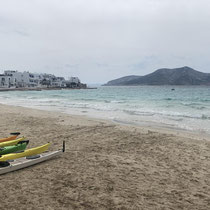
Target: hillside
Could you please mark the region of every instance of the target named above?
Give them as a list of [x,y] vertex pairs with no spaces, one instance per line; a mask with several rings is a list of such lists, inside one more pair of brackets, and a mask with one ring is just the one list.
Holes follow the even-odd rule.
[[133,75],[129,76],[121,77],[121,78],[109,81],[106,85],[108,86],[117,85],[123,85],[121,84],[125,85],[130,82],[141,77],[142,76],[138,76]]
[[152,73],[144,76],[128,76],[113,80],[112,80],[105,84],[105,86],[116,86],[123,85],[121,86],[134,85],[210,85],[210,73],[205,73],[197,71],[189,67],[181,67],[183,68],[166,69],[168,68],[159,69]]

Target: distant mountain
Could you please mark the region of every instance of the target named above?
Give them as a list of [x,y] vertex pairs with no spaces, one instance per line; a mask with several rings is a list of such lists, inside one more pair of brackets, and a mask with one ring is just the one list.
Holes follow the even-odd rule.
[[130,76],[128,76],[122,77],[118,79],[112,80],[110,81],[106,84],[104,84],[108,86],[117,85],[127,85],[127,83],[129,84],[130,82],[141,77],[142,76],[138,76],[132,75]]
[[205,73],[197,71],[191,68],[186,66],[186,67],[170,69],[165,68],[156,70],[156,71],[150,74],[148,74],[144,76],[128,76],[113,80],[112,80],[105,84],[105,86],[118,86],[123,85],[121,86],[138,85],[210,85],[210,73]]

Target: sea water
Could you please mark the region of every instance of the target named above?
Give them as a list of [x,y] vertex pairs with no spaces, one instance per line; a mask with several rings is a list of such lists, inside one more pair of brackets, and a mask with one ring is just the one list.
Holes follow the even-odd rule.
[[58,111],[70,114],[83,115],[98,118],[111,120],[116,122],[139,125],[172,128],[205,133],[210,134],[210,87],[191,86],[187,87],[179,86],[174,87],[170,86],[133,86],[129,87],[99,87],[96,89],[91,89],[69,90],[65,89],[61,90],[26,91],[0,92],[0,103],[18,106],[29,107],[47,110]]

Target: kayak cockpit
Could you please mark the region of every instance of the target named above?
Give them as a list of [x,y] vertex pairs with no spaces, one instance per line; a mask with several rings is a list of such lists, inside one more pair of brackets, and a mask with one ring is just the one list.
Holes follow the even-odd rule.
[[10,163],[6,161],[0,161],[0,168],[2,168],[10,166]]

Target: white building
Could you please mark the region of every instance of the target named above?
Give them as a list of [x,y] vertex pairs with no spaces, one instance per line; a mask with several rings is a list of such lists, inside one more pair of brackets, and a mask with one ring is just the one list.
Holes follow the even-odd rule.
[[42,86],[53,87],[66,87],[65,81],[64,77],[56,77],[55,75],[49,74],[42,74],[40,75],[42,79],[41,78],[41,82]]
[[70,83],[75,83],[76,84],[80,83],[80,81],[78,77],[70,77],[69,80]]
[[81,85],[81,83],[78,77],[70,77],[69,80],[65,81],[66,85],[66,87],[71,88],[79,88]]
[[38,86],[38,81],[34,74],[30,73],[25,71],[26,72],[21,72],[8,70],[6,71],[4,71],[4,75],[7,76],[9,76],[11,78],[10,81],[10,85],[7,86],[12,87],[10,86],[18,87],[34,87]]
[[12,82],[12,76],[7,75],[3,74],[0,74],[0,87],[5,88],[10,88],[12,85],[13,87]]
[[65,81],[66,80],[62,77],[56,77],[52,78],[51,82],[51,86],[56,87],[65,87],[66,86]]
[[8,71],[4,71],[4,74],[0,74],[0,88],[8,88],[15,87],[13,88],[26,87],[65,87],[76,88],[82,86],[78,77],[74,77],[68,78],[70,79],[66,81],[63,77],[57,77],[51,74],[36,74],[24,71],[25,72],[20,72],[12,70],[6,70]]

